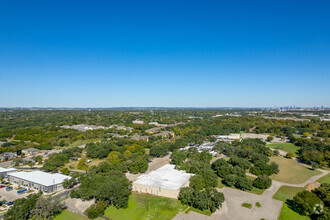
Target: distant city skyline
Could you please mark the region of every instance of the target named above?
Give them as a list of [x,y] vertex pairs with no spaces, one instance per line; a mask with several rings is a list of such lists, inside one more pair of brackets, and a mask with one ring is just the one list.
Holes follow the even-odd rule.
[[154,1],[45,1],[13,1],[1,1],[0,14],[0,107],[80,107],[84,108],[117,107],[277,107],[285,106],[316,107],[330,107],[330,1],[237,1],[233,2],[221,1],[188,1],[184,0]]

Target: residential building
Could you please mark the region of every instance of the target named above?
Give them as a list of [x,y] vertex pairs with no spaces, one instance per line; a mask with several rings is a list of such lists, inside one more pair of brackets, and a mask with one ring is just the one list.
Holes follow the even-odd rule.
[[27,148],[29,149],[25,149],[21,151],[26,155],[35,155],[41,152],[39,151],[41,150],[34,148]]
[[15,159],[13,158],[17,157],[17,153],[11,152],[5,152],[1,154],[0,155],[0,162]]

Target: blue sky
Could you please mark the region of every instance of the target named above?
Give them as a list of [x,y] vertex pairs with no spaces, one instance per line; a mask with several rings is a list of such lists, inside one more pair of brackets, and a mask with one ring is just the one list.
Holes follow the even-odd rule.
[[105,107],[156,106],[179,107],[269,107],[290,105],[303,106],[330,106],[330,1],[324,1],[196,1],[192,0],[140,1],[32,1],[0,0],[0,107]]

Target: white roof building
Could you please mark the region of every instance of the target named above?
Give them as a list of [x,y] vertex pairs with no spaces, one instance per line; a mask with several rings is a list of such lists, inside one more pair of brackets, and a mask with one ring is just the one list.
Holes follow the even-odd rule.
[[40,171],[34,171],[32,172],[15,172],[10,174],[10,176],[26,180],[27,181],[33,182],[44,186],[50,186],[58,184],[60,184],[66,179],[70,179],[71,177],[61,174],[56,173],[54,174],[49,173]]
[[33,188],[37,190],[40,190],[47,193],[55,192],[59,190],[63,189],[62,184],[65,179],[72,179],[70,178],[72,177],[57,173],[53,174],[40,171],[34,171],[32,172],[16,172],[8,174],[8,178],[10,182],[13,182],[26,187]]
[[6,177],[9,173],[15,172],[18,170],[14,168],[6,168],[0,167],[0,178],[2,178]]
[[160,168],[147,174],[141,175],[133,184],[133,190],[142,193],[147,193],[162,196],[173,198],[177,198],[180,189],[185,186],[189,186],[189,178],[195,174],[186,173],[185,171],[175,169],[175,165],[167,164]]

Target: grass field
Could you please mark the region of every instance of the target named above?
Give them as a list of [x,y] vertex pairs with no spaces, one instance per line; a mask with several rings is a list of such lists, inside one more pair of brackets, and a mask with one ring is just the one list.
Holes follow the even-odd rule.
[[308,168],[301,165],[292,159],[285,159],[287,158],[276,156],[278,157],[271,157],[270,160],[277,163],[279,166],[280,170],[278,174],[270,175],[271,179],[287,183],[296,184],[302,183],[309,179],[312,176],[320,174],[321,172],[316,170],[312,170]]
[[78,214],[72,212],[68,210],[63,210],[60,214],[54,217],[54,220],[69,220],[67,219],[72,220],[87,220],[89,219],[85,216]]
[[129,220],[142,219],[150,219],[169,220],[173,218],[178,212],[183,211],[188,207],[183,205],[177,200],[163,197],[133,193],[129,200],[128,209],[116,209],[115,207],[111,206],[106,209],[104,215],[109,218],[114,220],[131,219]]
[[267,145],[269,147],[273,149],[275,149],[282,150],[286,152],[290,152],[294,154],[295,156],[300,147],[297,146],[291,143],[271,143]]
[[279,218],[279,220],[286,220],[290,219],[295,220],[307,220],[310,219],[305,216],[302,216],[299,214],[290,209],[286,203],[284,201]]
[[292,199],[296,194],[305,189],[302,187],[297,187],[285,186],[281,186],[278,191],[277,191],[273,197],[273,198],[284,202],[288,199]]
[[330,185],[330,174],[328,174],[324,176],[318,180],[316,181],[322,184],[323,183],[329,183]]

